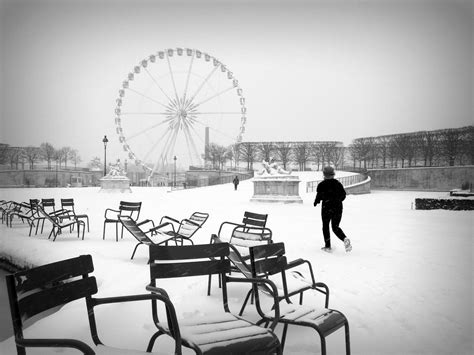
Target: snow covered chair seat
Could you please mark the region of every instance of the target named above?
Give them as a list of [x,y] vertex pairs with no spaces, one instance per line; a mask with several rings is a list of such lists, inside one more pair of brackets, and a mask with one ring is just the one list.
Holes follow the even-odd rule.
[[199,212],[193,212],[191,216],[180,221],[176,219],[169,216],[163,216],[160,221],[159,225],[151,229],[152,234],[159,233],[164,233],[169,235],[173,237],[176,242],[181,242],[182,246],[186,240],[192,244],[195,244],[191,239],[198,230],[202,227],[209,217],[209,213]]
[[[346,355],[350,355],[350,343],[349,326],[347,318],[339,311],[326,308],[292,304],[287,294],[283,295],[286,302],[280,302],[280,312],[278,316],[271,311],[266,313],[258,306],[260,303],[259,297],[261,292],[255,292],[255,301],[259,314],[262,318],[257,324],[277,321],[284,325],[281,341],[283,349],[285,343],[288,325],[295,325],[313,328],[318,334],[321,342],[321,354],[326,355],[326,337],[344,326],[345,334],[345,339]],[[263,245],[250,248],[250,260],[252,277],[261,277],[273,275],[281,275],[283,282],[286,283],[287,260],[286,262],[284,243],[275,243],[273,244]],[[261,291],[267,288],[264,293],[271,296],[274,291],[266,287],[266,285],[261,285],[258,290]]]
[[[91,255],[81,255],[81,256],[37,267],[6,276],[6,280],[14,333],[15,342],[18,355],[25,355],[27,347],[44,348],[45,355],[62,351],[47,348],[76,348],[80,353],[89,355],[102,354],[144,355],[148,352],[116,348],[105,346],[99,338],[94,310],[99,305],[138,301],[150,300],[163,302],[170,314],[174,314],[174,307],[168,298],[158,294],[145,294],[100,298],[91,297],[98,292],[96,278],[89,275],[94,269]],[[82,341],[74,339],[55,338],[55,334],[51,334],[51,338],[36,338],[32,330],[28,330],[28,337],[24,335],[25,322],[34,316],[48,310],[58,307],[83,298],[85,302],[84,317],[88,317],[90,332],[95,346],[91,346]],[[70,320],[71,329],[74,333],[74,320]],[[41,329],[43,334],[45,329]],[[78,333],[78,338],[82,334]]]
[[[152,245],[167,244],[169,240],[173,240],[174,236],[163,233],[155,233],[152,235],[151,231],[144,232],[141,228],[141,226],[151,223],[153,227],[154,225],[153,221],[148,219],[138,223],[135,220],[128,216],[119,216],[119,221],[123,226],[138,242],[134,249],[131,258],[132,260],[139,245]],[[147,235],[148,232],[151,235]]]
[[[184,320],[178,320],[176,316],[167,312],[167,321],[161,322],[158,316],[157,302],[152,301],[152,315],[158,330],[151,338],[147,350],[151,351],[157,338],[164,334],[172,337],[176,340],[180,338],[183,346],[193,349],[196,354],[269,354],[274,353],[281,354],[280,343],[273,331],[277,322],[271,322],[268,328],[261,327],[230,312],[227,296],[227,283],[234,282],[257,284],[266,284],[271,290],[276,288],[271,281],[259,279],[241,279],[228,276],[230,270],[229,251],[229,243],[177,246],[150,246],[150,284],[146,287],[150,292],[169,297],[164,289],[157,287],[157,280],[161,279],[200,276],[211,274],[218,274],[222,280],[222,291],[223,311],[214,311],[209,315],[188,318]],[[276,314],[279,314],[278,300],[274,298],[273,303]],[[175,354],[181,354],[180,349],[176,349]],[[196,305],[197,310],[201,305]]]

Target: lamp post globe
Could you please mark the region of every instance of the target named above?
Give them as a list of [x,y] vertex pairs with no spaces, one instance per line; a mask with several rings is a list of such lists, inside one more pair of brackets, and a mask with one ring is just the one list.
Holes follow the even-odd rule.
[[104,137],[102,141],[104,145],[104,175],[105,177],[107,173],[106,172],[106,149],[108,141],[107,137],[105,134]]

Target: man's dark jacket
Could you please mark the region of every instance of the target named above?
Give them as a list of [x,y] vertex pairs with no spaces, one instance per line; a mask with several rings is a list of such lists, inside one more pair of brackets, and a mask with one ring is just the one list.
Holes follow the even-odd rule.
[[319,183],[317,187],[317,194],[314,203],[315,206],[322,201],[322,212],[338,211],[342,211],[342,201],[344,201],[346,194],[345,190],[341,183],[337,180],[333,178],[329,179],[326,179]]

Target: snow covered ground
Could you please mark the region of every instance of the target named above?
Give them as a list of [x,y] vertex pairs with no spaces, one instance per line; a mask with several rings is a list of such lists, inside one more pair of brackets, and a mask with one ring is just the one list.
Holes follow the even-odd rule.
[[[83,241],[65,232],[54,243],[47,240],[49,230],[40,235],[28,237],[28,227],[17,223],[12,229],[0,224],[0,257],[7,256],[19,265],[39,265],[83,254],[92,254],[99,287],[98,297],[143,293],[148,282],[147,247],[140,246],[133,261],[129,260],[136,240],[127,234],[117,244],[113,226],[108,226],[106,240],[102,240],[103,215],[106,208],[116,208],[120,200],[143,201],[141,219],[150,218],[158,222],[162,215],[185,218],[195,211],[209,212],[210,217],[203,229],[194,238],[196,243],[207,243],[222,221],[241,221],[244,210],[269,214],[268,225],[273,231],[275,242],[285,242],[288,259],[305,258],[311,261],[318,280],[325,282],[331,288],[329,307],[342,311],[349,320],[352,354],[473,354],[473,213],[468,211],[413,210],[415,197],[447,197],[447,192],[375,191],[365,195],[349,195],[344,203],[344,213],[341,226],[352,241],[353,251],[346,254],[342,243],[333,235],[334,253],[328,254],[321,251],[323,244],[319,207],[313,208],[314,195],[305,193],[304,182],[299,188],[304,204],[250,203],[253,190],[252,181],[243,181],[236,192],[231,184],[170,192],[168,188],[134,188],[131,194],[99,193],[99,188],[41,189],[0,189],[0,198],[21,201],[36,198],[75,198],[76,212],[90,215],[91,229]],[[107,345],[144,349],[154,329],[149,303],[98,307],[99,333]],[[161,284],[170,294],[180,316],[191,317],[196,314],[209,314],[223,305],[216,283],[211,297],[206,296],[207,278],[195,278],[165,281]],[[25,336],[36,337],[49,336],[75,338],[91,343],[84,304],[78,300],[46,318],[39,320],[28,328]],[[315,332],[305,328],[289,328],[285,354],[307,354],[319,352],[319,339]],[[328,336],[328,354],[342,354],[344,347],[343,331]],[[233,284],[229,291],[231,309],[237,312],[247,289]],[[163,339],[158,340],[155,350],[161,354],[170,354],[173,342]],[[48,350],[30,349],[27,354],[77,354],[76,350]],[[16,354],[12,337],[0,343],[0,354]],[[322,294],[305,295],[305,304],[323,305]],[[301,180],[318,180],[320,173],[299,173]],[[249,306],[244,314],[254,320],[253,308]]]

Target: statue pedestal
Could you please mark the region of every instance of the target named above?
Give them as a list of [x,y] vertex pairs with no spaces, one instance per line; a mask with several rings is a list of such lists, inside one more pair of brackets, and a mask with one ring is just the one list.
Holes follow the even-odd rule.
[[250,201],[255,202],[272,202],[295,203],[301,203],[303,202],[299,194],[299,185],[300,181],[298,176],[288,175],[267,175],[263,176],[258,176],[253,178],[254,188],[254,194]]
[[126,192],[131,193],[130,183],[130,179],[125,176],[106,176],[100,179],[101,188],[98,192],[122,192],[120,193]]

